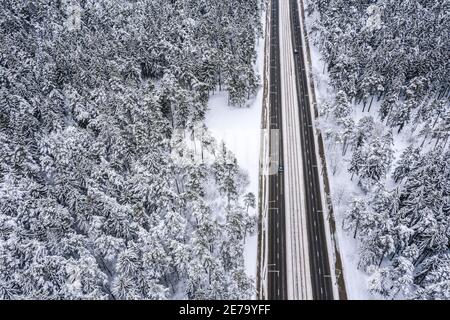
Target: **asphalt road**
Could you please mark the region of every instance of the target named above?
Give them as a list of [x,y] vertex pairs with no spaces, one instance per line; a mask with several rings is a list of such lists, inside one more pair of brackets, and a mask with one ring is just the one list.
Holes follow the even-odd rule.
[[278,173],[269,176],[268,250],[268,299],[317,299],[322,300],[333,299],[333,293],[322,209],[320,182],[317,167],[312,117],[310,108],[297,0],[272,0],[271,4],[270,29],[270,76],[269,99],[270,129],[279,129],[279,147],[269,145],[271,157],[278,152],[279,168]]
[[316,300],[326,300],[333,299],[333,289],[330,272],[330,268],[322,204],[321,191],[317,162],[313,124],[309,96],[304,54],[303,49],[299,10],[298,4],[297,0],[290,0],[292,31],[292,40],[294,51],[294,56],[297,85],[297,90],[300,112],[300,127],[303,152],[302,153],[304,188],[305,195],[308,226],[308,238],[310,257],[310,266],[312,282],[313,298]]
[[[283,171],[278,170],[278,174],[273,174],[269,176],[268,219],[268,241],[269,245],[268,256],[268,299],[273,300],[284,300],[287,298],[286,281],[286,268],[285,259],[286,253],[285,236],[285,220]],[[271,2],[270,48],[270,68],[269,99],[270,129],[279,129],[279,142],[277,147],[270,143],[269,148],[271,157],[278,156],[279,168],[283,168],[283,154],[282,133],[281,90],[279,44],[279,10],[278,1],[276,0]]]

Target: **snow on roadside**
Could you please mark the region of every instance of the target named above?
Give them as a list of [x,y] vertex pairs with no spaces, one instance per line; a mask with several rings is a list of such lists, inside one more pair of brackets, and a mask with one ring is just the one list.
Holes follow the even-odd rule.
[[[351,157],[351,152],[342,157],[340,148],[324,140],[331,196],[336,219],[337,235],[337,239],[341,254],[347,291],[348,299],[377,299],[368,292],[368,287],[367,287],[369,275],[357,268],[359,260],[359,251],[358,242],[352,235],[342,229],[342,221],[345,213],[352,198],[356,196],[364,196],[360,189],[356,184],[356,181],[352,181],[349,173],[347,169],[349,161]],[[332,87],[322,59],[318,49],[311,40],[309,42],[311,54],[313,75],[317,101],[319,108],[323,103],[332,101],[335,94]],[[411,126],[405,126],[405,128],[399,135],[394,129],[393,134],[393,147],[395,162],[407,146],[414,142],[414,138],[411,134]],[[362,105],[353,105],[353,119],[355,123],[364,116],[372,116],[376,123],[376,126],[385,127],[379,121],[378,111],[381,101],[374,101],[370,112],[362,112]],[[319,119],[319,126],[323,132],[328,130],[335,131],[334,127],[324,119]],[[312,24],[316,18],[317,12],[310,16],[306,16],[306,23],[309,33]],[[386,181],[386,186],[393,187],[394,183],[388,174]]]
[[[247,172],[249,176],[249,185],[246,191],[254,193],[257,205],[258,201],[258,187],[261,117],[263,94],[263,87],[260,86],[255,97],[249,100],[245,106],[240,108],[236,107],[228,106],[228,96],[226,92],[220,92],[211,96],[208,105],[208,111],[206,115],[206,125],[211,133],[218,143],[224,141],[227,148],[233,152],[237,159],[240,168]],[[245,266],[247,274],[256,278],[257,250],[257,234],[246,239],[245,248]],[[255,65],[255,69],[260,76],[262,83],[264,68],[264,38],[260,38],[257,45],[257,60]],[[249,214],[257,214],[257,208],[249,210]],[[265,17],[265,11],[261,14]]]
[[[359,191],[350,180],[345,163],[335,164],[339,169],[334,176],[329,165],[338,161],[342,162],[344,159],[332,159],[334,155],[328,144],[324,141],[329,183],[330,181],[330,190],[336,221],[337,241],[341,255],[344,272],[344,276],[348,299],[371,299],[367,287],[368,275],[358,269],[359,253],[357,241],[354,239],[342,229],[342,219],[348,203],[351,199],[352,195],[359,193]],[[323,103],[331,100],[334,94],[333,90],[329,83],[329,78],[327,72],[323,72],[324,68],[324,63],[321,59],[321,54],[310,39],[309,43],[311,54],[311,58],[313,77],[316,94],[317,103],[319,107]],[[306,24],[309,35],[311,20],[315,18],[306,16]],[[318,127],[323,127],[321,122]]]

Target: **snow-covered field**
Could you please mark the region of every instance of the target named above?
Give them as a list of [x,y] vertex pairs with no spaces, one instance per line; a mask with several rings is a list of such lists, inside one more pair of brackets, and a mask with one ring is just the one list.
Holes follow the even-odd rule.
[[[249,174],[249,181],[248,192],[254,193],[256,197],[256,203],[258,203],[258,185],[261,124],[261,116],[263,93],[263,87],[260,86],[255,97],[251,98],[244,107],[240,107],[228,106],[227,92],[219,92],[212,96],[209,101],[209,108],[206,118],[206,124],[213,137],[219,142],[224,141],[228,149],[234,153],[238,161],[239,166]],[[246,270],[249,275],[256,277],[257,247],[257,233],[246,240],[245,253],[245,260]],[[255,67],[262,80],[262,75],[264,67],[264,39],[260,38],[258,42],[258,55]],[[257,206],[251,213],[257,215]]]

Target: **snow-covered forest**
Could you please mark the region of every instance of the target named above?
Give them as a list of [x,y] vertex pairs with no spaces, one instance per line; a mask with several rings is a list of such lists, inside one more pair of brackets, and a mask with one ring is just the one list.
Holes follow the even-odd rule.
[[314,77],[326,77],[330,87],[326,98],[319,101],[320,123],[325,139],[329,173],[336,181],[341,180],[341,186],[334,185],[333,203],[340,209],[342,228],[357,241],[359,260],[356,267],[367,274],[367,287],[373,297],[389,299],[450,299],[450,153],[449,149],[450,123],[450,0],[380,0],[376,1],[338,0],[310,0],[306,9],[310,25],[310,39],[320,53],[325,65]]
[[[214,142],[204,124],[208,98],[216,90],[228,90],[230,106],[240,106],[254,94],[260,81],[254,71],[256,39],[261,33],[262,0],[52,0],[30,1],[2,0],[0,8],[0,299],[153,299],[176,298],[201,299],[234,299],[251,298],[254,294],[254,280],[245,273],[243,251],[246,235],[255,231],[256,222],[248,213],[249,207],[255,207],[255,196],[244,191],[249,180],[225,145]],[[414,181],[422,175],[429,177],[432,192],[440,192],[444,185],[434,180],[430,172],[436,172],[439,159],[445,158],[438,149],[429,155],[416,155],[414,150],[405,157],[403,169],[396,175],[414,188]],[[437,141],[436,130],[444,125],[445,105],[437,100],[443,112],[431,112],[429,108],[420,109],[431,130],[425,141]],[[427,259],[422,265],[435,266],[429,259],[438,256],[435,249],[425,251]],[[421,158],[435,165],[424,171],[415,164]],[[430,219],[441,204],[435,202],[428,210]],[[429,274],[423,274],[423,284],[430,283]],[[442,63],[434,59],[430,66]]]

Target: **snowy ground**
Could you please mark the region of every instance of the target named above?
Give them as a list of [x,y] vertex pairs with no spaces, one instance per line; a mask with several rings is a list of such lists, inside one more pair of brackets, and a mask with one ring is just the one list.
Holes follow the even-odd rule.
[[[359,254],[356,240],[346,233],[342,228],[342,219],[347,203],[352,195],[358,192],[357,188],[352,183],[342,159],[334,159],[340,150],[338,146],[336,154],[331,146],[324,140],[327,164],[327,168],[330,185],[330,189],[336,221],[337,236],[336,240],[338,244],[341,255],[348,299],[370,299],[367,289],[367,275],[363,272],[357,269]],[[313,76],[317,102],[319,107],[323,103],[330,100],[334,95],[333,89],[329,84],[328,74],[324,70],[324,63],[321,59],[321,55],[310,39],[309,43],[311,56]],[[315,16],[310,17],[306,16],[306,25],[309,33],[311,23]],[[327,125],[322,119],[317,126],[323,130]],[[338,168],[335,175],[333,175],[331,165]]]
[[[220,92],[212,96],[209,101],[209,110],[206,116],[206,124],[209,130],[217,142],[224,141],[228,149],[232,151],[235,155],[241,168],[248,172],[250,183],[248,187],[248,192],[253,192],[256,197],[256,203],[258,203],[258,186],[259,164],[261,117],[263,91],[263,87],[260,86],[255,97],[249,100],[245,106],[240,108],[228,106],[227,92]],[[245,254],[245,264],[247,273],[256,279],[257,247],[257,234],[246,239]],[[262,37],[257,44],[258,56],[255,67],[262,80],[262,76],[264,65],[264,40]],[[257,214],[257,208],[252,210],[252,214]]]
[[[344,275],[346,284],[348,299],[376,299],[367,291],[367,284],[369,275],[357,269],[359,254],[358,242],[349,234],[342,229],[342,220],[349,203],[353,197],[363,195],[357,186],[356,181],[352,181],[347,170],[351,156],[351,152],[348,152],[346,156],[342,158],[341,151],[341,147],[324,140],[328,173],[334,210],[336,218],[337,232],[337,239],[343,261]],[[333,89],[329,83],[329,78],[325,68],[319,51],[310,40],[310,45],[312,64],[312,68],[318,106],[332,99],[334,95]],[[405,127],[401,134],[397,134],[395,129],[393,133],[394,146],[393,147],[395,160],[397,160],[402,152],[410,143],[414,142],[409,129]],[[384,125],[379,124],[378,109],[381,102],[374,101],[370,112],[362,112],[362,106],[353,105],[353,118],[355,123],[364,116],[371,115],[380,127],[380,130],[385,130]],[[319,121],[319,126],[323,132],[326,130],[333,130],[333,127],[324,118]],[[316,17],[314,15],[310,17],[306,17],[306,23],[309,30],[312,22]],[[386,186],[393,186],[394,182],[390,180],[388,175]],[[334,168],[335,174],[332,173]]]
[[[371,299],[367,290],[367,283],[368,275],[356,268],[359,260],[359,255],[357,241],[354,239],[342,229],[342,219],[347,205],[350,200],[352,195],[358,194],[359,190],[350,180],[344,159],[339,158],[340,148],[336,147],[336,153],[334,153],[334,148],[325,141],[325,149],[327,164],[328,175],[330,183],[330,188],[336,220],[337,240],[340,250],[343,266],[348,299]],[[324,102],[329,100],[334,94],[329,84],[329,79],[327,73],[323,71],[324,67],[324,63],[318,50],[310,40],[310,45],[313,75],[316,92],[317,102],[319,106]],[[338,169],[333,176],[331,166],[336,166]],[[318,126],[323,128],[326,124],[322,123]],[[309,29],[308,16],[306,20]],[[357,116],[355,113],[355,121]]]

